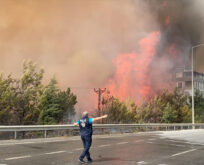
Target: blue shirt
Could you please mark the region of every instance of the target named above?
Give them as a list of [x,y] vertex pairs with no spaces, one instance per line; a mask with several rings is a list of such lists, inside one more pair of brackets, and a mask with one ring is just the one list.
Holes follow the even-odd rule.
[[91,118],[90,118],[84,117],[86,118],[82,118],[77,121],[78,126],[79,124],[80,130],[80,135],[83,136],[87,137],[92,136],[93,131],[92,128],[92,123],[93,119]]
[[[89,118],[89,124],[92,124],[93,120],[93,118]],[[79,125],[79,121],[78,119],[76,123]]]

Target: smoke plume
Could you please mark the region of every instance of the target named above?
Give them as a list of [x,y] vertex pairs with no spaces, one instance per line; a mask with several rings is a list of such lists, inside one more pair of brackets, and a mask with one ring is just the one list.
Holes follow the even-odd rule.
[[[45,82],[47,82],[54,74],[61,88],[71,87],[72,91],[76,93],[78,97],[78,108],[90,108],[94,107],[98,96],[93,92],[93,88],[102,87],[109,87],[111,92],[122,99],[131,97],[140,102],[151,94],[164,87],[168,87],[173,69],[178,65],[183,65],[189,63],[191,46],[204,42],[204,35],[203,31],[204,23],[204,4],[203,0],[173,0],[169,1],[165,0],[106,0],[102,1],[98,0],[20,0],[0,0],[0,71],[6,74],[12,73],[16,76],[20,76],[22,63],[23,59],[30,59],[44,67],[45,71]],[[196,57],[195,65],[197,71],[204,71],[202,61],[204,61],[203,48],[198,48],[195,53]],[[122,74],[123,80],[117,77],[120,71],[125,71],[125,68],[120,68],[128,62],[128,73]],[[150,38],[152,34],[157,34],[154,39],[150,39],[149,44],[144,47],[141,46],[141,42]],[[153,55],[147,51],[149,47],[154,51]],[[146,91],[144,94],[142,88]]]

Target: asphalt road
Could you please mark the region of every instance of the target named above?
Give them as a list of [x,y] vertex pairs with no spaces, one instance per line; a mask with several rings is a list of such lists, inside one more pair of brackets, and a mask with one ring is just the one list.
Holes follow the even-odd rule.
[[[191,131],[182,131],[162,132],[140,133],[129,134],[109,135],[100,135],[94,136],[91,151],[91,156],[94,161],[91,165],[140,165],[144,164],[151,165],[204,165],[204,130],[193,130]],[[80,137],[63,137],[61,138],[38,139],[26,140],[16,140],[0,141],[0,165],[78,165],[78,158],[82,150],[82,145]]]

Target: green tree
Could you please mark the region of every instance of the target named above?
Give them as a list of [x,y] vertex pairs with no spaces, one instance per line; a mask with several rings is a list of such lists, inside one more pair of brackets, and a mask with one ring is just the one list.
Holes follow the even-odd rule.
[[16,80],[11,77],[11,75],[10,75],[6,78],[5,79],[1,73],[0,78],[0,124],[3,125],[10,125],[14,123],[15,116],[13,114],[13,101],[15,97],[15,86]]
[[[0,124],[9,125],[21,125],[42,123],[49,124],[58,123],[63,120],[63,116],[71,118],[75,113],[74,105],[76,104],[76,97],[71,91],[69,87],[66,91],[62,91],[56,87],[56,80],[52,78],[48,86],[43,86],[42,81],[44,72],[43,68],[38,70],[36,65],[31,61],[25,61],[23,64],[23,73],[20,79],[15,79],[10,75],[7,77],[5,79],[1,73],[0,77]],[[71,122],[69,120],[65,122]]]
[[170,101],[169,101],[172,106],[174,111],[175,111],[176,117],[174,121],[173,122],[177,123],[186,122],[190,122],[191,120],[191,115],[190,117],[191,111],[188,101],[188,97],[183,94],[178,88],[175,88],[175,89],[171,95],[170,93]]
[[111,98],[107,103],[105,109],[105,113],[109,114],[108,115],[107,123],[108,122],[109,123],[130,123],[135,121],[135,116],[133,111],[129,110],[128,111],[127,105],[123,102],[116,98]]
[[175,121],[176,117],[175,111],[173,110],[171,105],[168,103],[167,104],[164,108],[163,114],[161,120],[161,122],[166,123],[170,123],[174,121]]
[[[200,123],[204,121],[204,97],[202,93],[198,90],[195,90],[194,101],[194,105],[195,117],[195,121],[196,123]],[[191,108],[192,106],[192,99],[193,98],[189,97],[190,105]]]
[[60,119],[61,122],[66,123],[73,123],[73,118],[75,114],[75,109],[74,107],[77,102],[77,96],[72,93],[71,92],[70,88],[66,88],[68,89],[65,91],[59,91],[58,95],[59,99],[60,108],[63,110],[63,115],[62,119]]
[[190,110],[189,106],[187,102],[187,97],[176,88],[172,91],[174,92],[170,92],[166,89],[162,91],[159,95],[154,97],[155,98],[151,100],[150,103],[147,103],[147,108],[148,106],[150,110],[149,111],[150,115],[146,118],[146,120],[150,120],[150,122],[157,122],[174,123],[178,123],[186,121],[190,122]]
[[65,113],[71,116],[72,114],[73,116],[75,112],[74,110],[74,106],[77,102],[76,100],[76,96],[72,93],[71,92],[69,88],[65,91],[64,92],[60,90],[60,89],[56,87],[57,81],[53,78],[51,80],[49,84],[44,90],[41,97],[39,99],[39,105],[40,113],[38,121],[39,124],[56,124],[60,122],[62,120],[63,116]]
[[37,122],[39,114],[38,103],[38,98],[42,93],[43,88],[42,81],[44,71],[45,70],[41,69],[37,72],[37,66],[32,61],[28,61],[23,63],[23,74],[21,78],[17,81],[17,84],[15,88],[15,97],[13,101],[14,109],[14,113],[16,117],[16,124],[24,125],[27,124],[34,124]]
[[137,109],[136,116],[137,122],[142,123],[162,123],[160,122],[167,123],[175,123],[186,122],[190,122],[191,118],[191,111],[189,106],[187,97],[182,94],[176,87],[172,92],[170,92],[166,89],[164,89],[164,90],[149,101],[144,103],[139,107]]

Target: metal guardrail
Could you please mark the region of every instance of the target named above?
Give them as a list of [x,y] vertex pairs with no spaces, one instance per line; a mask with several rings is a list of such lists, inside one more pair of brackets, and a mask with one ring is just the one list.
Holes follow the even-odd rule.
[[[160,127],[161,128],[165,128],[165,130],[169,130],[170,128],[174,128],[171,130],[176,130],[176,128],[184,129],[192,129],[197,127],[200,128],[204,128],[204,123],[193,124],[189,123],[181,123],[165,124],[153,123],[149,123],[147,124],[95,124],[94,123],[93,128],[98,129],[113,129],[132,128],[142,128],[147,130],[151,128],[157,128],[158,131]],[[21,132],[26,131],[24,132],[31,131],[44,131],[44,136],[46,139],[47,135],[47,131],[58,130],[70,130],[79,129],[79,127],[71,125],[22,125],[24,126],[19,125],[17,126],[0,126],[0,132],[14,132],[14,139],[18,138],[17,137],[17,132]]]

